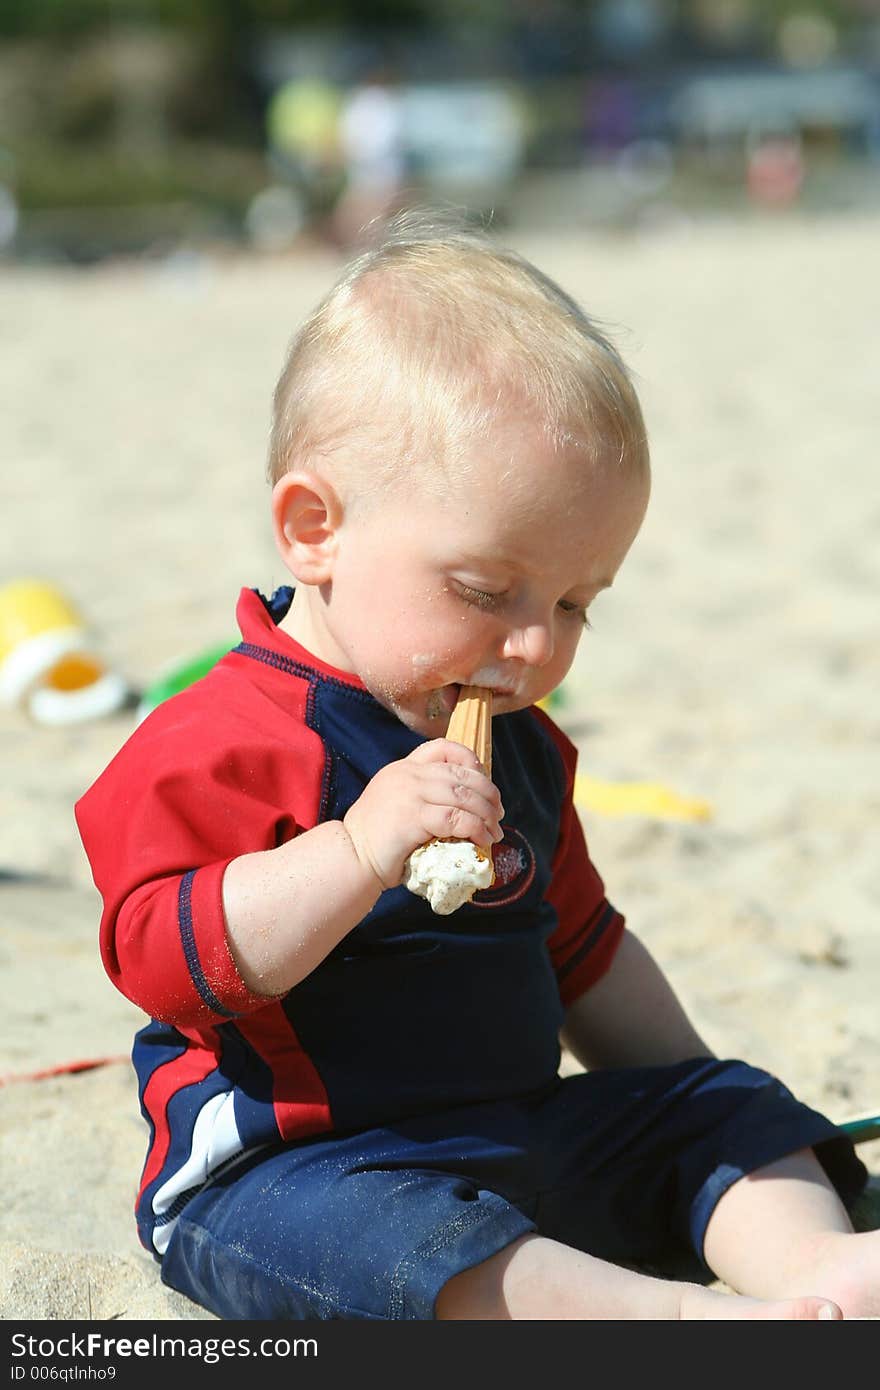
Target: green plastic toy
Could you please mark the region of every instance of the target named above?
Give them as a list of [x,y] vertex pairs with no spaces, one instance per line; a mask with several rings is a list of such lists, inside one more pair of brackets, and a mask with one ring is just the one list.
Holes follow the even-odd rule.
[[184,662],[175,664],[164,671],[161,676],[142,693],[138,708],[138,720],[143,719],[168,698],[179,693],[208,673],[219,660],[230,651],[233,644],[229,643],[220,646],[214,646],[206,649],[198,655]]
[[853,1143],[858,1144],[880,1138],[880,1114],[860,1116],[838,1124],[838,1127],[848,1134]]

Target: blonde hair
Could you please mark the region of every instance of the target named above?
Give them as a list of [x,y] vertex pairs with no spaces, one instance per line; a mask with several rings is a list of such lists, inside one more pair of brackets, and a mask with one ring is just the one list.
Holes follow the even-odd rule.
[[629,374],[614,346],[570,296],[523,257],[464,224],[410,210],[389,222],[380,241],[353,261],[294,337],[275,391],[267,474],[273,484],[293,467],[310,466],[349,486],[353,501],[414,478],[438,492],[462,478],[464,461],[474,457],[474,443],[487,438],[495,422],[516,412],[545,431],[555,447],[580,446],[591,460],[638,472],[648,468],[648,449],[642,413]]

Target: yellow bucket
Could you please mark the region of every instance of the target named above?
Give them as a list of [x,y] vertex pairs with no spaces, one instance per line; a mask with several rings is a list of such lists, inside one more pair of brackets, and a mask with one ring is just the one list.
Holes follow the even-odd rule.
[[14,580],[0,587],[0,703],[23,708],[38,722],[49,724],[71,723],[112,712],[125,702],[129,692],[126,683],[115,673],[108,671],[93,653],[91,639],[83,620],[70,600],[57,587],[35,578]]

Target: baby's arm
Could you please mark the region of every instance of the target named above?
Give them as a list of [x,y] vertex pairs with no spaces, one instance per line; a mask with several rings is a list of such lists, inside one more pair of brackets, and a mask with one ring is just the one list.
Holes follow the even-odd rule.
[[252,992],[273,997],[284,993],[309,974],[372,907],[383,890],[400,884],[406,859],[417,846],[437,835],[464,838],[486,847],[500,839],[500,800],[496,788],[481,770],[476,755],[456,742],[438,739],[419,746],[409,756],[380,769],[341,821],[325,822],[272,849],[239,856],[227,866],[222,891],[229,947],[242,980]]
[[711,1050],[697,1034],[667,979],[644,945],[626,930],[610,967],[594,986],[575,1000],[567,1010],[561,1036],[564,1043],[583,1066],[590,1068],[673,1064],[689,1058],[712,1055]]

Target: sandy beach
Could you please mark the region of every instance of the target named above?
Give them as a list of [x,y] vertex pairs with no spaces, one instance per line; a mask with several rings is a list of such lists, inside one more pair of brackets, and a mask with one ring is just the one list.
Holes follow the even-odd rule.
[[[876,851],[880,821],[880,498],[877,469],[880,292],[875,269],[880,221],[854,214],[813,222],[786,215],[669,226],[625,234],[509,235],[609,328],[637,376],[651,438],[656,480],[647,522],[612,592],[602,596],[555,714],[580,747],[582,771],[607,783],[650,782],[708,804],[708,820],[580,807],[590,846],[611,898],[661,962],[714,1050],[764,1065],[833,1119],[880,1112],[880,862]],[[286,579],[271,545],[264,464],[270,397],[288,338],[338,270],[336,256],[318,249],[262,261],[198,254],[83,270],[3,266],[0,277],[8,404],[0,416],[5,525],[0,583],[32,574],[60,585],[84,614],[107,661],[141,691],[169,664],[236,637],[233,606],[242,585],[269,590]],[[99,902],[74,824],[72,805],[134,728],[133,709],[71,728],[44,728],[12,709],[0,710],[0,945],[6,997],[0,1036],[0,1156],[6,1197],[0,1209],[0,1317],[170,1319],[210,1316],[160,1285],[157,1267],[137,1243],[131,1212],[146,1141],[127,1053],[143,1016],[106,981],[97,952]],[[880,1182],[880,1140],[859,1147]],[[89,1071],[64,1070],[86,1059],[108,1059]]]

